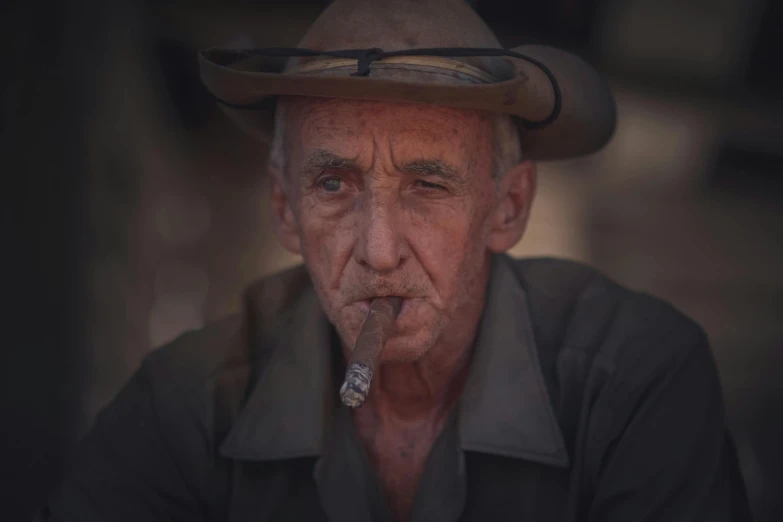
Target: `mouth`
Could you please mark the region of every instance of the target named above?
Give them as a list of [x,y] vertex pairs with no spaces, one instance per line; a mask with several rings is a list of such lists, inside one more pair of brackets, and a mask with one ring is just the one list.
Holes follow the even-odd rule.
[[[405,315],[407,310],[412,306],[412,302],[416,299],[411,297],[396,296],[390,295],[386,295],[384,296],[376,296],[379,297],[400,297],[402,301],[401,307],[396,319],[396,321],[400,321]],[[360,306],[362,311],[365,313],[369,311],[371,303],[373,298],[367,298],[369,299],[364,299],[357,302]]]

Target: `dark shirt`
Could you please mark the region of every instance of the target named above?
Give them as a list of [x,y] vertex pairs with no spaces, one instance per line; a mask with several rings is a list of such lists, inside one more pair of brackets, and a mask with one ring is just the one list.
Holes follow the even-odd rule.
[[[703,330],[666,303],[622,288],[584,265],[551,259],[518,260],[496,255],[493,262],[484,313],[474,345],[469,376],[457,407],[428,457],[414,505],[412,521],[534,520],[539,521],[722,521],[747,519],[747,505],[733,450],[725,430],[724,407],[715,365]],[[306,271],[301,267],[256,283],[247,293],[245,313],[184,336],[149,355],[132,379],[97,419],[62,487],[53,495],[46,514],[54,521],[264,521],[271,520],[390,521],[390,516],[375,473],[356,434],[349,411],[336,400],[343,364],[332,328],[320,308]]]

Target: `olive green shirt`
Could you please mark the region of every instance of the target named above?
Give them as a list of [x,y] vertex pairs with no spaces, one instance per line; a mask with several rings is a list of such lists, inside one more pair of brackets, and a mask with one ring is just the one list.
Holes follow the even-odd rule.
[[[493,260],[484,313],[475,339],[469,375],[458,405],[428,457],[413,507],[412,522],[501,520],[582,521],[723,521],[748,519],[747,502],[724,421],[723,403],[717,373],[705,335],[697,325],[660,300],[626,290],[584,265],[552,259],[517,260],[497,255]],[[349,412],[336,398],[344,365],[333,328],[323,314],[303,267],[258,282],[248,291],[244,313],[183,337],[152,353],[117,397],[99,416],[63,484],[42,512],[42,518],[61,521],[248,521],[308,520],[392,522],[377,476],[357,435]]]

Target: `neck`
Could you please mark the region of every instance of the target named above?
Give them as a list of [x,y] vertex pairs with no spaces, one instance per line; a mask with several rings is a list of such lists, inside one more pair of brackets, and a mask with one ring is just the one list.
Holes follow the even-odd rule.
[[375,377],[372,390],[368,398],[368,410],[373,410],[380,421],[393,419],[412,422],[443,419],[456,402],[461,393],[469,365],[470,344],[466,344],[453,352],[454,356],[448,361],[439,361],[438,365],[425,360],[408,363],[389,362],[381,365]]
[[354,411],[353,418],[358,435],[378,476],[393,519],[400,522],[410,520],[420,479],[424,472],[425,462],[461,392],[469,364],[470,345],[466,344],[459,352],[460,356],[455,357],[446,364],[432,364],[428,361],[418,361],[411,363],[383,363],[374,377],[371,391],[364,406]]

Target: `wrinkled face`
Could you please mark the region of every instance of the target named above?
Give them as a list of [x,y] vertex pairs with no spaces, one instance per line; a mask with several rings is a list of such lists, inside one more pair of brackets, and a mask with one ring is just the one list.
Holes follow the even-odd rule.
[[414,361],[469,327],[474,328],[481,312],[489,262],[490,239],[501,199],[492,176],[492,126],[490,120],[479,113],[438,107],[353,101],[300,99],[289,103],[287,115],[285,191],[297,240],[286,244],[303,255],[325,312],[347,346],[353,346],[373,297],[392,295],[405,298],[382,359],[389,361]]

